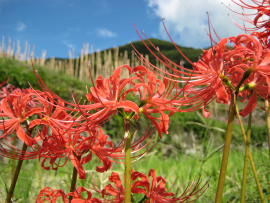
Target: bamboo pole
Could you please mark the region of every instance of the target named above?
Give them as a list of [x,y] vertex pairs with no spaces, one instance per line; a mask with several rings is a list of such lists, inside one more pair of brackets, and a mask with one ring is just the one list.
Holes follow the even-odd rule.
[[27,63],[31,63],[30,56],[30,44],[28,44],[27,58]]
[[79,74],[78,71],[79,61],[79,57],[76,58],[75,67],[75,78],[78,78]]
[[85,63],[84,67],[85,71],[85,80],[89,80],[90,75],[87,64],[88,64],[89,58],[89,43],[87,43],[85,49]]
[[2,39],[2,44],[1,53],[1,57],[4,57],[5,53],[5,40],[4,42],[5,36],[3,36]]
[[23,61],[27,62],[27,50],[28,44],[27,46],[28,42],[26,40],[25,45],[25,47],[23,57]]
[[10,58],[11,46],[11,39],[12,38],[8,37],[8,46],[7,53],[7,57]]
[[81,49],[80,62],[79,78],[82,82],[83,79],[83,49]]
[[46,50],[42,50],[42,54],[40,64],[42,66],[44,66],[45,62],[46,54]]
[[112,53],[110,49],[108,52],[108,72],[109,76],[112,75],[113,71],[113,70],[112,63],[113,65],[112,60]]
[[[95,68],[94,63],[95,65],[95,54],[93,50],[93,45],[91,45],[91,73],[93,78],[95,75]],[[90,81],[90,78],[89,79]]]
[[101,76],[101,56],[100,51],[98,48],[96,53],[97,55],[96,56],[96,60],[97,70],[95,80],[100,74]]
[[119,53],[119,47],[114,47],[114,68],[118,67]]
[[132,48],[131,55],[131,67],[135,67],[135,52]]
[[20,58],[20,53],[21,49],[20,45],[20,41],[18,39],[17,44],[17,49],[15,57],[15,60],[19,60]]

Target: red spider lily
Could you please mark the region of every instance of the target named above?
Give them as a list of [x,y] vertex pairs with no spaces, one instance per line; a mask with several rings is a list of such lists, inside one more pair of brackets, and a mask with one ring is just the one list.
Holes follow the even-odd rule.
[[[58,198],[62,197],[62,202],[67,203],[102,203],[102,201],[96,198],[91,198],[92,196],[91,192],[82,187],[77,188],[76,191],[72,192],[71,192],[66,195],[63,190],[52,190],[52,189],[48,187],[44,187],[40,192],[37,198],[35,203],[46,203],[44,202],[56,203]],[[81,194],[82,192],[86,192],[87,194],[87,199],[83,198]],[[69,202],[68,196],[72,196],[72,200],[70,201]]]
[[[256,12],[249,14],[251,13],[242,12],[244,13],[239,13],[228,7],[231,10],[242,20],[249,23],[254,25],[256,27],[251,28],[247,28],[236,23],[237,27],[246,31],[251,31],[258,30],[262,28],[264,28],[268,30],[270,29],[270,24],[268,19],[270,15],[269,8],[270,8],[270,4],[269,1],[265,0],[251,0],[253,4],[254,5],[244,2],[246,1],[240,0],[239,1],[239,3],[234,0],[232,0],[232,2],[239,6],[244,10],[246,9],[250,10],[254,10]],[[254,19],[249,18],[251,17],[254,18]]]
[[236,37],[230,37],[230,39],[234,44],[235,42],[234,50],[233,50],[228,54],[227,58],[229,58],[231,64],[230,65],[231,67],[229,73],[235,71],[243,74],[245,70],[249,70],[252,73],[258,73],[263,77],[264,77],[267,83],[269,90],[268,88],[268,93],[270,93],[270,73],[269,69],[270,65],[270,51],[267,49],[263,49],[260,42],[256,40],[253,36],[244,34],[242,34]]
[[23,91],[19,88],[15,88],[15,86],[10,84],[5,85],[7,86],[1,88],[0,95],[0,100],[4,99],[6,97],[10,94],[16,91],[22,93]]
[[235,11],[229,7],[226,8],[228,8],[236,14],[240,19],[253,25],[255,26],[248,28],[246,26],[242,26],[238,24],[232,19],[234,23],[235,23],[237,27],[247,32],[249,32],[254,31],[250,34],[257,37],[264,48],[265,49],[270,48],[270,43],[269,39],[270,33],[270,24],[268,19],[270,15],[269,11],[270,5],[269,1],[264,0],[258,1],[260,0],[252,0],[253,5],[245,2],[246,1],[241,0],[238,2],[232,0],[232,2],[239,6],[245,11],[245,10],[254,11],[254,13],[245,12],[239,13]]
[[[179,110],[174,106],[175,98],[178,98],[171,95],[172,90],[177,88],[177,87],[168,83],[169,82],[165,78],[163,82],[155,77],[153,73],[148,70],[143,66],[133,68],[133,73],[134,71],[141,82],[134,84],[134,89],[133,94],[139,91],[140,96],[140,100],[143,105],[140,110],[155,126],[159,134],[160,138],[162,137],[162,132],[168,134],[169,121],[169,117]],[[157,113],[161,114],[159,119],[150,115],[151,114]],[[146,76],[148,83],[144,80],[143,76]],[[136,73],[138,71],[142,72],[140,74]],[[164,112],[169,112],[169,114],[165,114]],[[159,123],[155,120],[160,120],[160,123]],[[143,88],[143,92],[142,93],[141,88]]]
[[[53,135],[42,138],[43,142],[42,148],[37,151],[40,158],[43,157],[43,160],[41,164],[42,168],[48,170],[51,168],[48,166],[43,166],[48,158],[53,170],[55,170],[59,167],[64,166],[67,162],[69,158],[74,166],[77,170],[79,174],[79,179],[85,179],[86,175],[82,165],[87,163],[92,160],[92,155],[94,154],[100,159],[104,166],[97,166],[96,169],[99,172],[103,172],[108,170],[111,166],[111,160],[108,158],[114,158],[114,153],[122,151],[119,149],[115,149],[111,141],[107,141],[108,136],[104,134],[102,129],[100,128],[97,130],[87,131],[89,134],[89,136],[85,137],[77,133],[73,134],[69,132],[62,134]],[[61,166],[55,163],[58,158],[64,158],[66,159],[65,163]]]
[[[256,40],[253,36],[244,34],[242,34],[236,37],[230,37],[230,40],[235,44],[234,49],[227,53],[226,59],[230,68],[226,74],[230,74],[230,79],[235,87],[237,85],[244,79],[241,78],[246,77],[242,84],[244,84],[240,90],[246,90],[239,95],[245,99],[247,95],[251,95],[250,90],[253,90],[253,93],[249,100],[248,104],[245,109],[239,114],[244,117],[250,113],[255,107],[257,103],[257,93],[263,98],[267,99],[270,92],[270,70],[269,72],[270,64],[270,51],[267,49],[263,49],[260,42]],[[246,76],[247,72],[249,75]]]
[[[38,106],[37,106],[36,102],[38,102],[36,99],[35,95],[32,90],[28,90],[26,89],[23,93],[16,91],[9,95],[1,101],[1,105],[2,113],[0,113],[0,117],[4,117],[0,122],[0,130],[4,131],[2,136],[0,138],[6,138],[7,135],[13,133],[11,132],[16,131],[18,138],[24,142],[29,146],[32,146],[35,142],[33,138],[24,131],[21,125],[23,123],[25,123],[28,118],[33,115],[39,113],[43,111],[43,109]],[[27,128],[26,131],[28,130]]]
[[[144,106],[139,110],[154,123],[157,129],[160,137],[162,137],[162,133],[168,133],[168,129],[169,117],[178,109],[172,104],[175,99],[171,94],[172,90],[177,88],[167,82],[167,80],[161,81],[156,79],[152,73],[146,70],[146,68],[142,66],[138,66],[132,69],[126,64],[115,69],[112,75],[109,79],[103,79],[101,75],[97,79],[94,86],[90,88],[90,93],[86,95],[89,102],[89,104],[80,105],[78,104],[73,104],[66,102],[53,93],[44,83],[38,75],[36,74],[37,79],[48,93],[48,97],[51,101],[58,100],[54,105],[60,109],[78,112],[82,115],[76,119],[76,122],[84,122],[84,126],[88,128],[93,128],[101,123],[105,123],[111,116],[120,111],[121,114],[131,114],[132,111],[138,119],[139,107]],[[132,101],[127,100],[126,97],[132,91],[134,96],[136,92],[139,92],[141,101],[142,104],[137,104]],[[134,73],[135,75],[120,80],[120,73],[123,68],[126,68],[130,74]],[[159,113],[161,118],[156,118],[150,115],[150,113]],[[65,103],[75,108],[73,109],[64,107]],[[147,75],[148,85],[143,78],[143,75]],[[141,86],[145,90],[143,95],[141,95],[140,90]],[[38,124],[39,120],[33,121]],[[126,90],[127,85],[129,85],[129,89]],[[165,114],[164,111],[169,112],[169,114]],[[168,97],[174,98],[170,100]],[[44,120],[41,124],[45,124]],[[155,87],[158,90],[155,92]],[[93,114],[92,110],[96,111]],[[156,121],[160,119],[160,122]],[[119,110],[123,110],[123,112]]]
[[102,109],[93,114],[84,114],[89,115],[88,120],[93,121],[97,124],[105,120],[115,113],[119,108],[123,108],[128,111],[133,111],[137,114],[139,113],[139,109],[138,105],[131,101],[125,101],[125,97],[127,94],[122,92],[126,86],[128,84],[136,78],[131,77],[120,80],[121,69],[124,68],[128,69],[130,75],[132,70],[129,66],[125,65],[119,67],[115,69],[112,76],[108,79],[103,80],[102,76],[99,76],[96,81],[96,85],[90,89],[91,92],[86,96],[89,102],[94,102],[94,104],[87,105],[81,107],[85,110],[89,110],[101,108]]
[[[156,202],[156,203],[169,202],[186,202],[188,199],[190,203],[194,201],[205,191],[207,183],[202,188],[198,189],[199,185],[202,181],[198,181],[195,185],[191,184],[187,187],[183,194],[179,197],[175,197],[173,193],[167,191],[165,187],[166,183],[166,180],[159,176],[157,178],[155,172],[152,168],[147,175],[152,177],[152,182],[150,182],[148,177],[140,172],[136,172],[132,171],[131,178],[132,183],[131,184],[131,194],[143,194],[145,195],[143,199],[145,203]],[[104,199],[105,195],[106,195],[115,197],[112,199],[105,199],[104,203],[105,202],[119,203],[124,202],[124,189],[118,174],[113,172],[109,179],[110,182],[114,183],[114,187],[110,184],[106,186],[102,193]]]
[[68,202],[68,201],[67,197],[63,190],[52,190],[51,188],[47,187],[44,188],[40,191],[35,203],[43,203],[45,202],[56,203],[58,198],[61,197],[63,202]]
[[[92,197],[92,193],[84,188],[82,187],[80,187],[76,189],[76,191],[68,193],[68,196],[72,196],[73,197],[71,201],[71,203],[102,203],[102,201],[96,198],[90,198]],[[86,192],[87,193],[87,197],[86,199],[82,197],[81,193],[83,192]]]
[[[203,54],[202,59],[195,63],[191,62],[180,50],[170,37],[172,42],[181,55],[193,66],[193,70],[187,69],[181,66],[176,64],[163,55],[151,42],[143,32],[144,35],[153,48],[161,55],[161,58],[154,54],[154,53],[143,40],[135,27],[136,31],[146,47],[158,60],[166,66],[168,71],[164,71],[149,62],[134,48],[137,53],[144,60],[142,60],[148,69],[149,69],[154,73],[159,75],[169,81],[172,81],[176,83],[186,83],[185,87],[181,90],[183,95],[181,99],[179,93],[175,99],[174,104],[180,107],[188,106],[189,107],[184,109],[178,110],[183,112],[194,111],[203,108],[204,114],[207,118],[209,114],[205,109],[205,106],[211,102],[212,100],[216,98],[218,102],[222,102],[229,105],[229,100],[230,92],[227,87],[224,83],[226,72],[224,61],[225,53],[227,52],[226,45],[228,38],[224,38],[220,40],[217,44],[208,50],[204,51]],[[170,36],[166,29],[165,24],[164,27],[169,37]],[[159,74],[161,71],[163,75]]]

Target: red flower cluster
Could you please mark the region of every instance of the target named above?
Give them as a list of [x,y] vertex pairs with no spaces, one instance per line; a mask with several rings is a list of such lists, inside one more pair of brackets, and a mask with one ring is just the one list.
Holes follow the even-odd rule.
[[[199,186],[202,180],[198,180],[197,183],[193,182],[189,184],[187,188],[185,189],[183,194],[178,197],[176,197],[174,193],[168,192],[166,186],[165,188],[166,183],[166,179],[165,179],[160,176],[157,177],[155,172],[152,168],[147,175],[153,177],[151,182],[148,177],[144,174],[139,172],[132,171],[131,178],[132,183],[131,184],[131,194],[143,194],[144,196],[142,200],[146,203],[153,203],[174,202],[178,202],[178,203],[187,201],[192,202],[201,196],[207,188],[208,180],[200,189]],[[104,198],[106,194],[115,198],[112,199],[107,199],[103,202],[121,203],[124,202],[124,189],[121,182],[119,175],[116,173],[112,172],[112,174],[109,178],[110,182],[114,183],[114,187],[110,184],[106,186],[102,192]]]
[[[176,197],[174,193],[167,191],[166,184],[166,179],[159,176],[157,178],[155,172],[152,168],[149,172],[148,176],[151,176],[152,182],[145,174],[138,172],[132,171],[131,178],[132,183],[131,188],[132,194],[143,194],[142,200],[146,203],[154,203],[175,202],[179,203],[188,201],[193,202],[202,195],[208,186],[208,180],[200,189],[201,180],[194,182],[190,183],[184,191],[179,197]],[[98,190],[95,192],[102,193],[102,198],[98,199],[92,197],[92,193],[88,190],[82,187],[77,188],[77,190],[66,195],[62,190],[53,190],[47,187],[41,190],[37,198],[36,203],[43,203],[48,202],[55,203],[58,198],[62,198],[62,202],[68,202],[68,195],[73,197],[71,203],[75,202],[86,203],[94,202],[99,203],[103,202],[120,203],[124,203],[124,188],[122,185],[120,177],[117,173],[112,172],[111,176],[109,176],[109,180],[114,186],[110,184],[106,186],[102,191]],[[81,192],[86,192],[88,198],[83,198]]]
[[[216,99],[216,102],[222,102],[229,105],[232,92],[236,92],[237,95],[243,97],[242,102],[249,96],[249,102],[245,109],[241,112],[241,116],[246,116],[255,108],[257,101],[257,95],[267,100],[270,92],[270,53],[268,48],[262,43],[262,39],[257,33],[246,34],[242,34],[236,37],[223,38],[217,43],[211,38],[215,44],[208,50],[204,50],[201,58],[196,62],[191,62],[180,50],[171,38],[172,42],[181,55],[193,66],[192,70],[187,69],[174,63],[164,56],[151,42],[143,31],[143,34],[152,46],[150,49],[144,41],[135,27],[136,31],[147,48],[158,60],[166,66],[167,70],[164,71],[149,62],[134,48],[140,58],[148,69],[157,74],[161,71],[163,72],[162,78],[175,83],[186,83],[185,87],[181,89],[182,97],[174,99],[173,104],[180,106],[178,112],[194,111],[202,108],[204,116],[208,118],[209,114],[205,108],[210,102]],[[162,56],[160,58],[152,52],[151,48],[153,48]],[[227,42],[233,43],[233,48],[228,46]],[[269,7],[268,3],[265,8]],[[165,25],[164,26],[165,30],[167,31]],[[169,33],[167,33],[170,38]]]

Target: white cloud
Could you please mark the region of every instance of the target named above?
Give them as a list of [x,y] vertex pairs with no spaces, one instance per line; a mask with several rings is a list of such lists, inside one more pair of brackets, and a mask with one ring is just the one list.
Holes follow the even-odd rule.
[[[222,2],[226,5],[230,5],[231,0],[171,0],[164,1],[164,0],[148,0],[148,6],[152,11],[157,16],[161,18],[165,18],[165,24],[169,32],[173,38],[175,42],[183,46],[187,46],[191,47],[202,48],[210,46],[210,42],[209,38],[206,33],[205,28],[208,32],[208,20],[206,12],[209,12],[210,16],[210,20],[214,28],[220,37],[224,37],[235,36],[244,32],[236,27],[228,16],[228,14],[234,18],[236,22],[242,25],[243,23],[228,9],[220,3]],[[160,33],[163,38],[168,39],[163,26],[160,22]],[[234,4],[231,4],[231,7],[238,12],[242,12],[242,9]]]
[[117,35],[117,34],[105,28],[100,28],[97,30],[98,36],[99,36],[103,37],[108,38],[116,37]]
[[21,32],[21,31],[25,30],[26,26],[23,22],[18,22],[15,29],[17,32]]
[[75,46],[75,45],[72,44],[67,42],[68,41],[63,40],[62,43],[67,46],[67,47],[71,49],[76,47]]

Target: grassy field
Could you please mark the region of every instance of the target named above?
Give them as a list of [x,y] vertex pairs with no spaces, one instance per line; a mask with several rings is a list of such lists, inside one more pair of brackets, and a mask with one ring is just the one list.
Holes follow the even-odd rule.
[[[191,154],[186,154],[176,151],[174,152],[174,156],[166,157],[161,157],[157,155],[157,151],[153,150],[138,162],[133,163],[133,169],[147,174],[151,168],[155,169],[157,175],[159,175],[167,179],[167,187],[172,189],[173,192],[176,192],[183,182],[185,186],[191,181],[200,177],[203,179],[201,186],[210,178],[209,187],[206,191],[196,202],[214,202],[215,195],[219,174],[219,169],[221,162],[222,151],[212,147],[213,143],[210,142],[205,156],[198,152]],[[21,173],[15,191],[15,202],[26,202],[33,203],[42,187],[48,186],[54,189],[62,189],[66,192],[70,191],[67,185],[71,183],[72,166],[69,162],[65,167],[60,168],[56,171],[51,170],[47,171],[40,169],[38,160],[32,160],[23,162]],[[228,169],[224,191],[224,202],[239,202],[239,195],[241,188],[241,181],[243,165],[242,163],[244,156],[244,150],[234,148],[231,152],[229,159]],[[268,152],[264,149],[252,148],[252,152],[258,174],[266,199],[270,202],[270,168],[268,156]],[[100,186],[108,184],[108,177],[112,171],[119,172],[122,176],[124,165],[113,164],[111,170],[103,174],[97,173],[95,169],[96,164],[100,164],[97,160],[93,160],[88,164],[84,165],[87,175],[87,179],[78,181],[77,186],[83,186],[87,188],[91,187],[91,173],[95,180]],[[7,163],[1,163],[0,168],[0,201],[4,202],[6,194],[5,188],[10,185],[11,176],[12,160]],[[260,202],[251,168],[249,168],[247,188],[247,197],[246,202]],[[214,153],[211,157],[207,158],[213,151]],[[181,194],[182,189],[178,194]],[[94,194],[97,196],[101,194]]]
[[[169,135],[165,135],[151,151],[139,161],[133,163],[132,168],[137,171],[147,174],[151,168],[155,169],[157,175],[167,179],[167,187],[172,189],[172,192],[176,192],[183,182],[185,186],[194,179],[196,180],[201,176],[203,180],[202,184],[210,178],[209,183],[209,187],[197,202],[214,202],[222,156],[222,152],[226,126],[227,107],[223,105],[207,107],[211,114],[210,119],[205,119],[199,111],[195,112],[176,114],[170,118],[170,122]],[[23,163],[22,170],[16,187],[14,196],[15,202],[28,203],[35,202],[38,193],[43,187],[48,186],[54,189],[62,189],[68,192],[73,168],[70,162],[64,167],[60,168],[56,171],[46,171],[40,168],[40,164],[38,160],[30,160]],[[253,114],[254,116],[252,130],[251,150],[259,177],[266,198],[270,203],[270,166],[268,154],[266,147],[267,135],[264,118],[264,112],[257,109]],[[224,191],[224,202],[239,202],[244,155],[244,144],[241,131],[237,119],[234,128],[231,148]],[[46,70],[42,67],[36,67],[44,80],[52,90],[66,100],[71,100],[70,89],[74,88],[75,92],[79,97],[83,97],[85,93],[85,86],[90,87],[91,84],[72,79],[60,73]],[[24,88],[28,87],[28,81],[32,84],[34,88],[38,87],[31,65],[8,59],[4,59],[0,58],[0,81],[6,76],[10,77],[10,82],[14,85],[18,87]],[[96,165],[101,163],[94,158],[89,164],[83,165],[88,174],[86,180],[78,181],[77,186],[91,187],[91,173],[100,187],[108,183],[108,177],[112,171],[123,173],[124,165],[114,164],[110,170],[104,174],[100,174],[95,171]],[[9,187],[12,175],[12,165],[14,164],[12,160],[3,160],[0,163],[0,203],[5,201],[7,187]],[[119,142],[123,133],[123,123],[120,117],[116,117],[109,121],[104,127],[105,132],[110,135],[115,143]],[[246,202],[260,202],[251,168],[248,168],[248,177]],[[141,134],[149,124],[143,117],[137,133]],[[241,110],[246,104],[239,104]],[[246,124],[248,119],[243,119]]]

